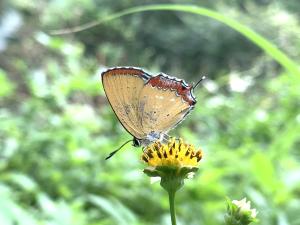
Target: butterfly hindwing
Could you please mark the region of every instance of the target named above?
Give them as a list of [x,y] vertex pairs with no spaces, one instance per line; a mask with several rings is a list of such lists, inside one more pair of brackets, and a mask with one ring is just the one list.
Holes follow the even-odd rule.
[[185,86],[184,82],[166,76],[161,74],[157,76],[150,79],[142,90],[140,94],[140,101],[139,103],[140,107],[139,116],[142,120],[142,128],[144,133],[149,133],[152,131],[165,133],[169,130],[177,125],[181,121],[182,121],[187,114],[193,107],[196,102],[192,95],[188,96],[190,93],[189,86]]

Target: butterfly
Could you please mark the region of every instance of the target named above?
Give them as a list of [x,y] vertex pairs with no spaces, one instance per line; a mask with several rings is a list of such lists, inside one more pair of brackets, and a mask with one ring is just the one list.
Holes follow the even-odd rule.
[[141,69],[132,67],[115,67],[104,71],[101,75],[103,87],[108,100],[112,108],[118,119],[123,126],[133,137],[133,139],[125,143],[118,149],[110,154],[106,159],[112,156],[128,142],[133,141],[133,146],[137,147],[142,146],[146,146],[158,140],[163,141],[169,140],[168,131],[173,128],[185,118],[194,107],[197,101],[193,95],[192,90],[206,77],[202,77],[194,86],[188,84],[183,80],[160,73],[154,77]]

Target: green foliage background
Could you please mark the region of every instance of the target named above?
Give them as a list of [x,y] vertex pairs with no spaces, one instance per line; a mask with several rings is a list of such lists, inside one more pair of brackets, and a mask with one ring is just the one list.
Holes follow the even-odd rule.
[[[74,225],[78,224],[101,225],[117,224],[132,225],[169,224],[167,194],[156,184],[150,184],[149,179],[141,172],[145,165],[139,159],[142,150],[128,147],[109,161],[103,159],[130,137],[120,125],[106,101],[100,80],[100,71],[112,66],[130,65],[144,68],[154,74],[161,71],[185,79],[190,83],[198,80],[204,73],[209,79],[196,92],[198,101],[197,106],[187,119],[170,133],[174,136],[180,136],[204,150],[205,155],[198,174],[194,179],[187,182],[184,189],[177,194],[177,216],[180,224],[201,225],[223,224],[225,209],[225,196],[235,199],[249,198],[258,210],[259,224],[268,225],[300,225],[300,78],[296,73],[288,72],[257,46],[236,31],[212,19],[175,11],[153,11],[134,14],[119,18],[81,32],[62,36],[53,36],[48,33],[54,29],[69,27],[100,19],[126,8],[156,3],[152,1],[108,1],[104,0],[86,1],[76,0],[40,1],[12,0],[0,2],[0,215],[0,225],[21,224]],[[248,26],[269,40],[296,62],[300,60],[300,28],[299,19],[300,3],[295,0],[199,1],[184,1],[216,11]],[[171,0],[167,3],[182,3]]]

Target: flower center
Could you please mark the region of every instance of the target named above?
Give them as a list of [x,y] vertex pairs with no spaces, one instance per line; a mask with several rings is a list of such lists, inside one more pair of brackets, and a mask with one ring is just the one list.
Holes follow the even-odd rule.
[[142,160],[150,166],[154,167],[158,166],[162,166],[189,167],[196,167],[201,159],[203,154],[201,149],[195,150],[194,146],[190,144],[184,143],[182,139],[177,140],[173,138],[168,141],[168,143],[164,144],[158,141],[146,147],[146,148],[142,156]]

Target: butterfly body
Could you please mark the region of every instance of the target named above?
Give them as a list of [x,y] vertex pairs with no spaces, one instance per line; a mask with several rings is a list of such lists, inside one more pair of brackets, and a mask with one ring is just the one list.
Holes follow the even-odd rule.
[[135,136],[133,142],[135,147],[146,146],[147,146],[156,141],[164,142],[164,141],[168,139],[168,135],[159,132],[151,131],[146,137],[142,139],[137,139]]
[[161,73],[156,76],[153,76],[138,68],[126,67],[118,67],[109,69],[102,73],[102,81],[105,93],[111,106],[117,117],[123,126],[134,138],[134,146],[146,146],[158,140],[163,141],[168,137],[167,133],[185,118],[188,113],[194,108],[196,101],[192,93],[193,86],[185,83],[184,81]]

